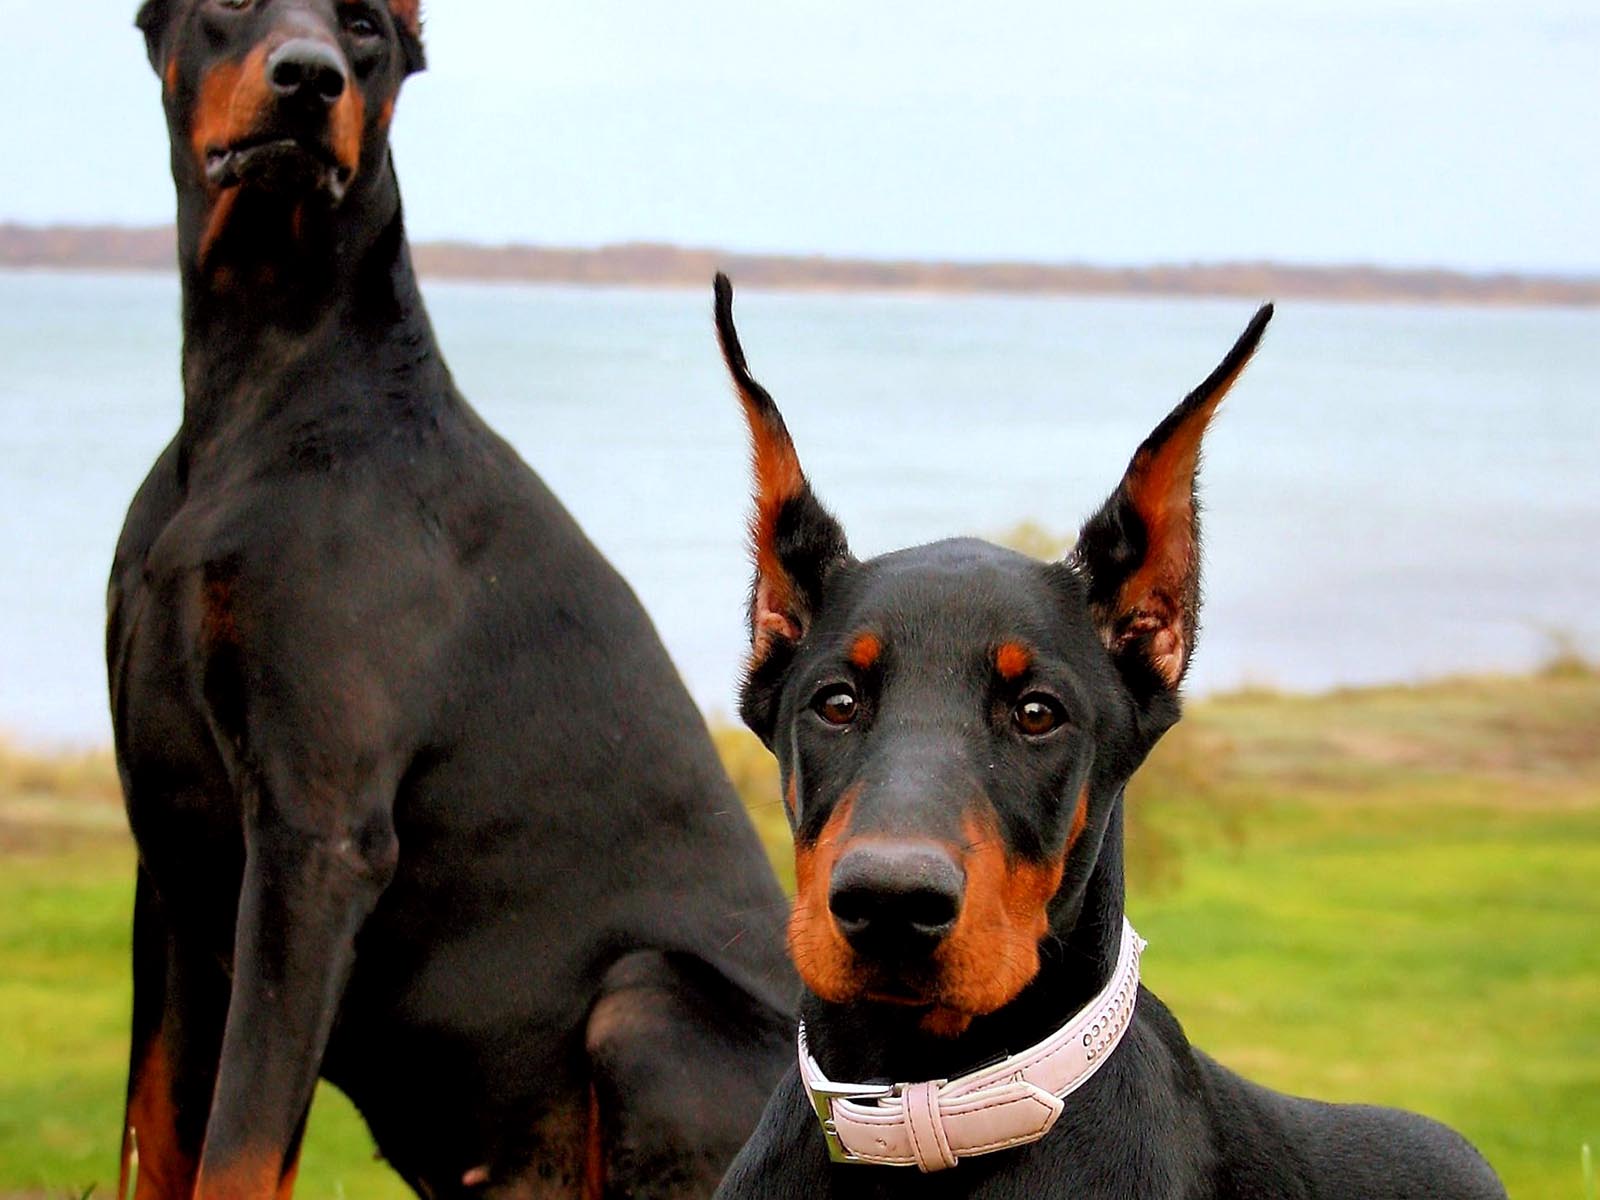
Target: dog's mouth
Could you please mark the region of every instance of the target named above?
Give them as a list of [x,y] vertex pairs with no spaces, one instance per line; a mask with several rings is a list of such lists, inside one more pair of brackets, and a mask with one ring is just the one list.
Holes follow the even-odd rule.
[[214,188],[227,189],[244,186],[282,193],[320,192],[336,205],[344,198],[354,174],[353,169],[340,161],[330,148],[287,135],[262,134],[225,146],[208,148],[205,155],[205,176]]
[[909,964],[861,964],[857,994],[860,1000],[872,1004],[904,1009],[926,1009],[938,1003],[940,990],[937,967],[931,962]]
[[917,1009],[931,1007],[934,1002],[933,997],[914,991],[880,987],[868,990],[863,995],[863,999],[870,1003],[903,1008]]
[[904,1015],[896,1018],[914,1022],[925,1033],[944,1038],[957,1037],[966,1030],[976,1014],[949,1003],[935,985],[909,984],[879,978],[861,992],[860,1001],[891,1010]]

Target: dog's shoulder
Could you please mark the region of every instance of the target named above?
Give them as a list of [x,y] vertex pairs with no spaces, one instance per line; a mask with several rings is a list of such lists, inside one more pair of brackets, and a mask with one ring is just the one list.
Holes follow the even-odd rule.
[[1249,1197],[1304,1195],[1321,1200],[1410,1200],[1433,1197],[1455,1200],[1504,1200],[1506,1192],[1490,1166],[1465,1138],[1441,1123],[1408,1111],[1369,1105],[1326,1103],[1277,1092],[1238,1076],[1199,1051],[1193,1051],[1206,1085],[1218,1154],[1218,1176],[1230,1190],[1222,1194]]
[[175,437],[157,458],[136,492],[127,512],[114,554],[112,574],[113,584],[129,566],[138,567],[162,527],[182,501],[178,464],[180,455],[178,441]]

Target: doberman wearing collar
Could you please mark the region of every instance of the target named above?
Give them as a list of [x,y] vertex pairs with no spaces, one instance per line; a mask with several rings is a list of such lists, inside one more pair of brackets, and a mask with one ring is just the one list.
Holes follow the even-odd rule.
[[805,987],[798,1058],[718,1193],[719,1198],[903,1197],[1242,1198],[1503,1197],[1492,1170],[1460,1136],[1419,1116],[1375,1108],[1326,1105],[1273,1093],[1236,1076],[1188,1044],[1174,1016],[1137,983],[1141,942],[1124,920],[1123,788],[1179,710],[1178,690],[1194,647],[1199,589],[1195,478],[1203,430],[1252,355],[1272,313],[1264,306],[1218,368],[1140,446],[1117,489],[1085,526],[1069,560],[1048,565],[978,540],[948,540],[859,562],[807,481],[777,406],[749,371],[733,322],[729,283],[716,281],[716,328],[752,434],[756,483],[751,655],[742,693],[741,715],[777,757],[795,837],[797,888],[787,937]]
[[401,82],[423,63],[417,0],[150,0],[137,17],[163,85],[177,195],[184,331],[182,426],[135,497],[116,554],[109,594],[108,660],[118,760],[139,855],[134,922],[134,1010],[121,1191],[145,1199],[260,1200],[288,1195],[318,1074],[351,1096],[394,1169],[425,1197],[704,1196],[714,1188],[788,1060],[796,984],[781,941],[783,897],[691,702],[636,598],[537,477],[461,398],[439,353],[412,271],[387,135]]

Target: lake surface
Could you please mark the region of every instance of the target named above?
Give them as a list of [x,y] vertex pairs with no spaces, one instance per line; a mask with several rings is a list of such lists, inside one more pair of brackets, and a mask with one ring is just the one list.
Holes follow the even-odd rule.
[[[1206,446],[1206,626],[1190,678],[1191,693],[1252,683],[1304,689],[1530,666],[1563,636],[1594,657],[1600,625],[1600,311],[1342,306],[1282,304],[1257,361],[1226,403]],[[1069,534],[1114,485],[1138,441],[1224,354],[1254,308],[1237,301],[749,294],[740,296],[740,325],[754,370],[782,404],[809,474],[862,555],[958,533],[997,534],[1026,519]],[[425,290],[441,341],[463,392],[542,474],[637,589],[701,706],[727,714],[744,641],[746,461],[742,424],[713,343],[709,294],[431,283]],[[93,744],[109,740],[102,660],[105,580],[118,528],[134,489],[179,422],[177,283],[173,277],[0,273],[0,732],[27,742]]]

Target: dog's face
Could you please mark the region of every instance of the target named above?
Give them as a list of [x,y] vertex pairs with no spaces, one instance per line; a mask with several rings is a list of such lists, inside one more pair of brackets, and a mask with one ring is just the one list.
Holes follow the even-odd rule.
[[212,216],[202,243],[215,240],[242,192],[281,199],[290,211],[336,208],[352,188],[384,162],[394,104],[404,77],[422,66],[419,0],[147,0],[136,21],[145,36],[151,61],[162,81],[179,191],[201,193]]
[[787,652],[770,643],[748,693],[757,723],[771,710],[772,745],[785,765],[787,795],[796,827],[798,893],[790,928],[791,952],[810,989],[831,1002],[860,1000],[916,1007],[929,1031],[959,1031],[972,1016],[1000,1009],[1034,977],[1051,901],[1062,887],[1069,853],[1088,834],[1092,774],[1129,761],[1139,737],[1138,715],[1090,621],[1086,592],[1077,573],[975,540],[958,539],[834,567],[805,635]]
[[732,321],[730,288],[718,278],[718,329],[752,432],[757,491],[752,537],[757,568],[751,606],[752,652],[742,693],[742,714],[778,758],[796,845],[797,891],[789,931],[791,953],[807,986],[825,1001],[905,1006],[929,1033],[953,1035],[1014,999],[1039,971],[1039,949],[1054,912],[1080,898],[1126,778],[1177,715],[1177,692],[1193,646],[1198,597],[1198,540],[1194,486],[1201,434],[1253,351],[1271,313],[1264,308],[1220,367],[1140,447],[1117,490],[1085,527],[1070,560],[1049,565],[977,540],[954,540],[858,562],[837,523],[813,496],[777,407],[748,371]]

